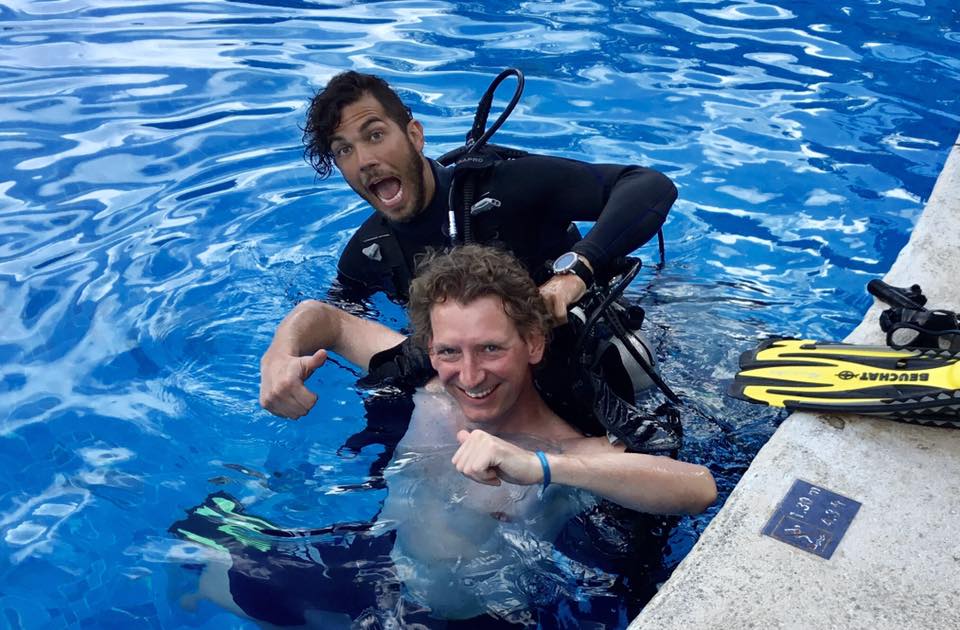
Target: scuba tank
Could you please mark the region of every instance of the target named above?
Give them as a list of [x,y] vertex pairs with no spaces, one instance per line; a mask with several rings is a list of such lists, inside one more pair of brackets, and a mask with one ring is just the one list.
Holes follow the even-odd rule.
[[[642,267],[640,260],[627,258],[622,261],[626,268],[611,286],[595,286],[569,311],[568,322],[577,337],[569,358],[576,376],[573,388],[575,398],[590,401],[590,410],[608,433],[624,443],[629,451],[675,456],[682,443],[682,426],[679,409],[683,404],[682,399],[669,387],[656,370],[653,350],[640,330],[644,317],[643,308],[624,300],[621,295]],[[668,400],[650,413],[636,407],[636,393],[655,389]]]
[[[570,309],[570,321],[577,333],[577,340],[573,350],[574,356],[590,357],[587,369],[594,369],[602,363],[621,367],[627,373],[633,392],[645,390],[655,385],[671,403],[681,404],[681,399],[662,379],[654,368],[654,357],[647,341],[640,331],[645,315],[642,307],[621,300],[624,290],[637,275],[642,265],[639,259],[625,259],[624,263],[630,266],[619,277],[613,287],[601,287],[597,284],[576,304]],[[596,340],[589,352],[587,346],[592,337]]]

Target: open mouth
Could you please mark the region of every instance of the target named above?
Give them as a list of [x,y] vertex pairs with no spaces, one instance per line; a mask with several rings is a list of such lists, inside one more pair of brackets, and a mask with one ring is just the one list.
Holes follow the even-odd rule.
[[402,196],[402,188],[401,181],[395,177],[388,177],[372,182],[368,187],[379,200],[389,207],[399,202]]
[[467,397],[473,400],[482,400],[486,398],[490,395],[497,389],[498,385],[494,385],[483,389],[478,389],[468,390],[463,388],[459,388]]

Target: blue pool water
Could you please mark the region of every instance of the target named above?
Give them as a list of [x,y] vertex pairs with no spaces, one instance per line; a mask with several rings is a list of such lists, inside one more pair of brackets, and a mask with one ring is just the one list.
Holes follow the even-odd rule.
[[[371,518],[385,495],[367,476],[380,447],[351,452],[339,447],[364,426],[363,405],[350,370],[327,367],[310,382],[322,395],[315,411],[297,423],[273,418],[257,407],[258,361],[278,321],[299,299],[323,296],[342,245],[368,212],[338,177],[318,182],[301,158],[300,131],[307,98],[333,74],[348,67],[379,73],[400,89],[427,130],[428,154],[435,156],[462,143],[477,100],[494,75],[509,64],[527,74],[526,97],[496,139],[502,144],[579,159],[649,164],[671,175],[681,192],[666,228],[668,263],[661,272],[646,268],[630,291],[645,304],[667,381],[691,402],[683,457],[711,466],[722,498],[706,515],[682,521],[663,559],[668,570],[681,560],[780,419],[778,415],[722,396],[739,352],[762,336],[780,333],[835,339],[846,335],[869,305],[865,282],[885,272],[907,239],[960,127],[960,16],[954,0],[853,0],[849,3],[631,0],[611,2],[462,3],[422,0],[388,2],[230,1],[155,3],[108,0],[11,0],[0,4],[0,588],[0,627],[244,627],[249,623],[206,601],[190,611],[180,600],[196,580],[190,549],[167,533],[169,525],[217,489],[243,499],[250,512],[293,528]],[[378,300],[382,322],[403,325],[400,309]]]

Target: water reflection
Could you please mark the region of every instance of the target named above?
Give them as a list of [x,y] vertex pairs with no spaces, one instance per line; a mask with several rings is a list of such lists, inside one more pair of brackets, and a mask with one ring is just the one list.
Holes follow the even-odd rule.
[[[691,402],[686,457],[709,463],[727,493],[779,418],[723,397],[723,379],[731,377],[740,349],[767,333],[842,338],[866,308],[865,280],[886,270],[909,234],[960,123],[956,14],[951,2],[880,2],[840,7],[768,2],[534,2],[488,6],[449,2],[208,2],[164,6],[106,0],[38,2],[15,0],[0,6],[0,147],[5,167],[0,174],[0,458],[10,476],[0,482],[4,609],[24,626],[51,625],[53,619],[110,624],[113,609],[176,626],[185,622],[161,590],[169,521],[210,491],[210,478],[279,520],[302,525],[371,517],[383,495],[364,487],[375,448],[345,458],[337,448],[366,424],[352,374],[337,370],[323,377],[321,405],[299,424],[271,419],[257,408],[258,360],[278,320],[298,299],[323,296],[341,248],[368,211],[338,177],[319,183],[301,157],[299,138],[307,98],[336,71],[349,67],[380,73],[401,89],[427,127],[428,154],[435,156],[461,143],[477,99],[495,72],[514,63],[527,73],[527,94],[497,141],[582,160],[648,163],[672,175],[682,191],[667,228],[668,266],[661,272],[646,268],[631,292],[644,302],[667,380]],[[668,561],[678,562],[710,515],[678,529]],[[396,308],[378,302],[385,322],[404,322]],[[63,584],[61,596],[38,597],[52,580]],[[256,479],[223,462],[263,472]]]

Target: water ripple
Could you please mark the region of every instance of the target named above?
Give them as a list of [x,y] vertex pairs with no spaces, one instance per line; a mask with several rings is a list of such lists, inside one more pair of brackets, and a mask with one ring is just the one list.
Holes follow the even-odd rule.
[[789,46],[801,48],[805,54],[814,57],[847,61],[859,61],[861,56],[840,43],[805,32],[800,29],[774,28],[753,29],[709,24],[687,15],[673,12],[653,12],[653,17],[667,24],[684,30],[692,35],[724,40],[728,39],[756,41],[776,47]]
[[[887,269],[908,235],[960,125],[957,9],[947,0],[847,4],[728,1],[681,4],[649,0],[469,4],[426,0],[392,2],[216,1],[164,5],[113,0],[10,1],[0,7],[0,152],[0,316],[0,459],[9,475],[0,482],[0,548],[11,561],[2,568],[4,610],[25,627],[110,624],[109,610],[142,611],[171,627],[197,623],[155,586],[156,562],[191,562],[189,555],[167,541],[166,526],[207,493],[224,485],[268,517],[307,527],[346,517],[364,521],[377,512],[382,496],[368,475],[380,449],[340,449],[367,422],[352,372],[328,365],[309,382],[322,396],[315,411],[297,424],[274,419],[257,408],[258,361],[280,319],[298,300],[325,295],[339,251],[369,211],[338,177],[319,182],[301,157],[300,130],[309,96],[333,74],[348,67],[381,73],[398,88],[425,126],[430,156],[462,144],[477,100],[495,73],[513,63],[527,73],[526,95],[496,141],[565,157],[654,165],[674,177],[682,193],[666,226],[668,266],[644,269],[632,291],[644,304],[665,377],[691,402],[684,457],[712,466],[725,497],[780,418],[722,396],[741,350],[769,333],[842,338],[870,303],[861,285]],[[666,562],[676,564],[714,512],[679,527]],[[369,307],[392,326],[406,323],[398,308],[378,298]],[[61,600],[29,590],[36,578],[60,584]]]

